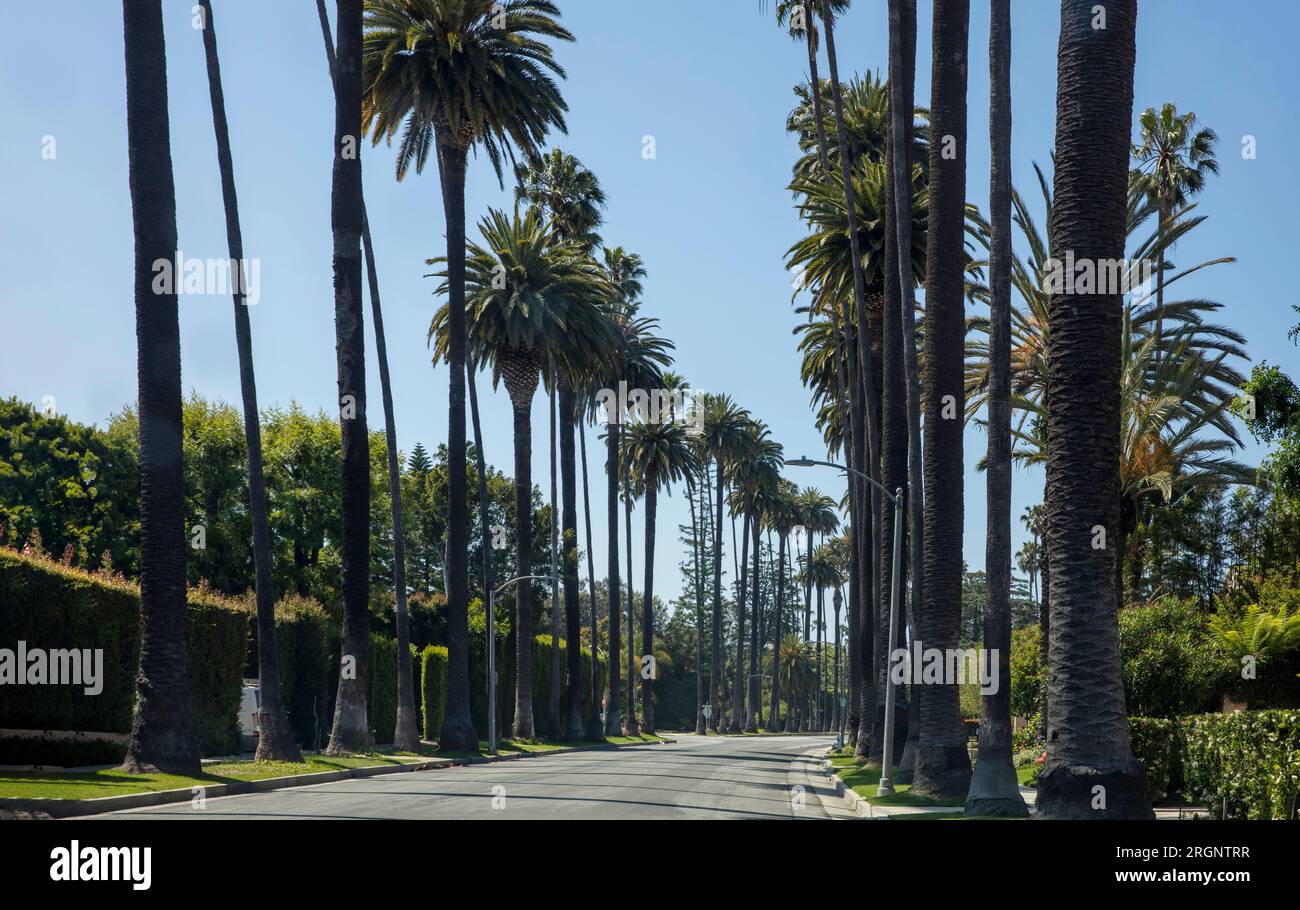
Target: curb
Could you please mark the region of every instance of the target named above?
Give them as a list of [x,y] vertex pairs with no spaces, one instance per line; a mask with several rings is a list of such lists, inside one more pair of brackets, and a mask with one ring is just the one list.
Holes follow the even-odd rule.
[[196,790],[201,790],[205,799],[306,786],[389,774],[437,770],[467,765],[486,764],[574,752],[616,750],[675,743],[675,740],[665,739],[660,741],[621,745],[611,744],[586,747],[569,747],[537,753],[522,753],[506,756],[478,756],[450,759],[434,759],[391,765],[380,765],[255,780],[216,784],[81,800],[58,798],[0,798],[0,813],[25,813],[42,815],[52,818],[68,818],[94,815],[136,808],[187,802],[196,796]]

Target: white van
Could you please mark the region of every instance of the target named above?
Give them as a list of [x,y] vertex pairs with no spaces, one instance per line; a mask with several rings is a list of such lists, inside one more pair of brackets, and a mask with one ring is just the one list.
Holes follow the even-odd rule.
[[241,700],[239,711],[241,750],[247,752],[256,751],[260,734],[260,681],[256,679],[243,679],[242,683]]

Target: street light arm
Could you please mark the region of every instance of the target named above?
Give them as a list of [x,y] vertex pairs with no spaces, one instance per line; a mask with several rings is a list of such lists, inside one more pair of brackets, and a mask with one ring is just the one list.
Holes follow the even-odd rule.
[[[890,491],[881,484],[866,474],[855,469],[829,461],[815,460],[803,456],[797,459],[785,459],[783,463],[787,466],[801,467],[822,466],[834,468],[851,474],[868,482],[881,492],[892,503],[896,502],[896,494]],[[906,487],[905,483],[898,489],[902,490]]]
[[504,583],[492,592],[493,596],[497,595],[506,588],[519,582],[525,580],[537,580],[552,584],[552,577],[548,575],[544,576],[538,575],[524,575],[515,577]]

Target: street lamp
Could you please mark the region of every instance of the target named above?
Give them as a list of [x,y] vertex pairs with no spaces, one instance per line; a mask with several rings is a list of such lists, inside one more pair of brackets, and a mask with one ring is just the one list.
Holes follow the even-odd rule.
[[[895,510],[888,640],[886,648],[892,648],[897,636],[898,608],[901,562],[901,534],[904,520],[903,515],[904,487],[900,487],[892,494],[882,485],[867,475],[855,469],[829,461],[815,460],[802,456],[797,459],[788,459],[784,462],[787,466],[802,467],[822,466],[831,467],[853,475],[873,485],[894,504]],[[887,659],[885,686],[886,693],[883,740],[882,772],[877,791],[878,796],[892,795],[895,791],[892,782],[892,760],[894,728],[895,689]]]
[[488,653],[487,668],[489,747],[490,753],[497,754],[496,708],[496,687],[495,644],[495,603],[497,595],[506,588],[524,580],[537,580],[553,585],[552,576],[522,575],[508,580],[490,593],[488,601],[487,624],[487,649]]

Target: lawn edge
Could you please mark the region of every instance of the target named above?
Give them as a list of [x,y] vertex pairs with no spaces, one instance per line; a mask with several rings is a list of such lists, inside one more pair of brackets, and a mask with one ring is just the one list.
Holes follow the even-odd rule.
[[[676,740],[664,739],[659,741],[623,744],[593,744],[589,746],[565,747],[544,752],[458,758],[441,758],[336,770],[228,783],[202,785],[204,799],[328,783],[351,779],[417,771],[441,770],[452,767],[493,763],[576,752],[636,748],[673,744]],[[192,800],[196,786],[88,799],[25,797],[0,797],[0,811],[42,813],[52,818],[72,818],[145,807],[178,803]]]

